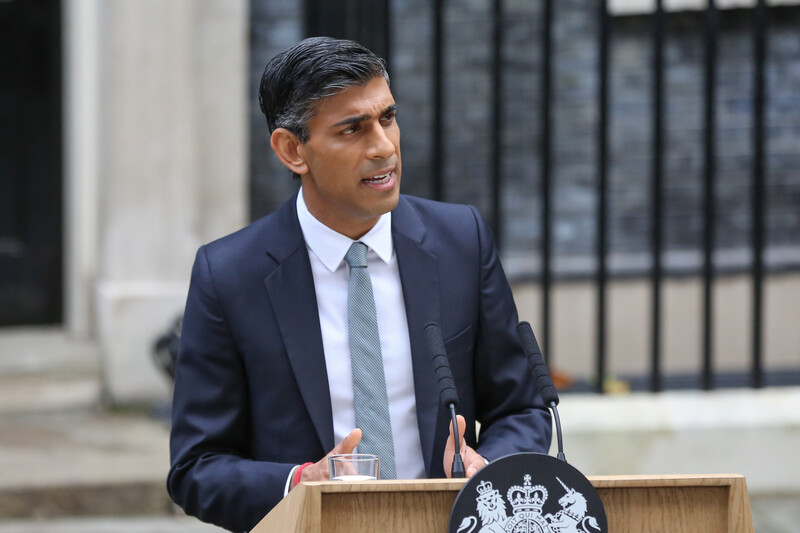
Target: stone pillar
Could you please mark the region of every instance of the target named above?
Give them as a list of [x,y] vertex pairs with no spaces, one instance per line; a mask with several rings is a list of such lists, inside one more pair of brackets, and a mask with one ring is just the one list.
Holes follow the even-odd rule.
[[[94,9],[96,16],[67,18],[97,25],[98,61],[96,81],[70,78],[71,90],[79,93],[84,82],[97,85],[82,87],[97,95],[96,148],[96,275],[90,290],[95,305],[92,322],[102,348],[104,389],[113,403],[141,403],[168,397],[169,384],[152,363],[151,350],[155,340],[183,310],[194,253],[199,245],[236,229],[246,223],[247,157],[248,2],[244,0],[116,0],[105,1],[69,0],[67,9]],[[77,40],[81,25],[75,24],[67,30],[67,40]],[[79,183],[82,177],[73,171],[71,178]],[[68,188],[79,191],[81,187],[73,183]]]

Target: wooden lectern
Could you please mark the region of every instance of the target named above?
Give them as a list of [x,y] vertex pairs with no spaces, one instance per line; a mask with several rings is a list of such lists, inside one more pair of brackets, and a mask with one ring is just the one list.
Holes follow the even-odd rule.
[[[447,533],[449,515],[457,494],[466,481],[462,480],[447,480],[370,481],[356,483],[326,482],[303,483],[297,487],[258,524],[252,533],[350,533],[360,531],[386,533]],[[686,532],[723,533],[754,533],[745,479],[738,475],[671,475],[667,476],[605,476],[589,477],[604,504],[608,521],[608,531],[615,533],[681,533]]]

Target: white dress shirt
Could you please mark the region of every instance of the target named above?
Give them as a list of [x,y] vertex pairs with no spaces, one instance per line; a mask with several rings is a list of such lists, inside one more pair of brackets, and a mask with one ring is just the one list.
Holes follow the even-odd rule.
[[[372,281],[394,443],[397,479],[413,479],[425,477],[425,472],[416,413],[416,404],[409,334],[398,264],[394,252],[391,231],[391,213],[385,213],[373,228],[359,240],[369,247],[367,267]],[[335,442],[339,444],[355,427],[355,417],[347,319],[347,303],[349,272],[344,257],[354,240],[324,225],[309,212],[301,190],[297,197],[297,210],[299,221],[308,250],[315,287],[331,401]]]

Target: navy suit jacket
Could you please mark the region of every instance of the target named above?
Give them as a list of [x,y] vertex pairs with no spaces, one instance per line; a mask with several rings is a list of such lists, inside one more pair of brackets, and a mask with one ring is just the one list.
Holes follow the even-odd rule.
[[[332,414],[315,291],[308,254],[292,199],[277,211],[235,233],[200,248],[193,269],[184,319],[175,383],[168,488],[172,499],[192,515],[235,531],[250,530],[282,497],[287,476],[294,465],[319,460],[334,447]],[[551,420],[536,391],[514,330],[519,317],[489,229],[473,207],[439,203],[402,195],[392,215],[392,236],[397,257],[410,334],[418,424],[427,476],[444,477],[442,461],[449,423],[448,413],[439,406],[439,390],[423,334],[424,326],[432,320],[440,324],[467,426],[466,442],[489,460],[520,451],[548,451],[551,434]],[[474,430],[476,420],[482,424],[479,438]]]

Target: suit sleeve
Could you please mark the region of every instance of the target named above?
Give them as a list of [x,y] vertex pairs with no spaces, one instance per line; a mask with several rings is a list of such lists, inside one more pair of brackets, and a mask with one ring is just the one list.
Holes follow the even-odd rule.
[[525,452],[549,452],[552,429],[551,418],[536,389],[516,332],[519,319],[511,290],[501,264],[494,240],[488,227],[473,206],[472,209],[477,226],[480,254],[480,307],[479,327],[475,345],[474,378],[476,419],[482,424],[476,450],[487,459],[493,460],[512,453]]
[[233,531],[249,531],[283,497],[286,479],[294,465],[256,461],[250,459],[248,389],[244,366],[227,322],[223,307],[217,295],[204,246],[198,252],[193,269],[182,329],[181,348],[177,363],[173,403],[173,422],[170,441],[171,463],[167,484],[171,498],[189,514]]

